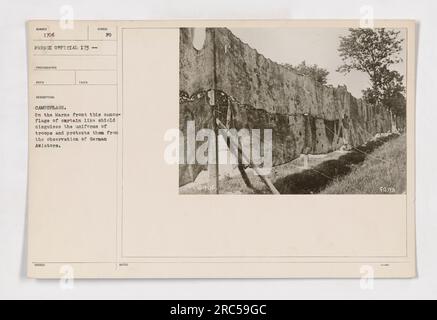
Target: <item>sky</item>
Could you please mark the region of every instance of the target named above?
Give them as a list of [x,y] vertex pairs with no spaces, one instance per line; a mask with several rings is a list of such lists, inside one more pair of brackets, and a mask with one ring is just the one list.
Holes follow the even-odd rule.
[[[362,90],[370,86],[368,76],[361,72],[353,71],[346,75],[336,72],[336,69],[343,63],[337,51],[340,41],[339,37],[349,34],[348,30],[344,28],[307,28],[231,28],[231,31],[244,42],[248,44],[266,57],[278,63],[288,63],[294,65],[298,64],[305,60],[307,64],[316,64],[328,70],[328,84],[335,86],[345,84],[350,92],[357,98],[362,97]],[[398,71],[405,76],[405,40],[403,44],[404,49],[401,53],[404,62],[394,66],[393,69]],[[405,38],[405,32],[401,29],[401,37]]]

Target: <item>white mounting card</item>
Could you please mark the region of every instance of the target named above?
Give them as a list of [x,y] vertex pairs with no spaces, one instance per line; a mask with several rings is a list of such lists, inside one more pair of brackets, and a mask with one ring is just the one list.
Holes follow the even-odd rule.
[[29,93],[28,276],[35,278],[58,278],[70,275],[79,278],[247,278],[358,277],[407,278],[416,277],[415,235],[415,21],[377,20],[370,27],[355,20],[221,21],[35,21],[27,22]]

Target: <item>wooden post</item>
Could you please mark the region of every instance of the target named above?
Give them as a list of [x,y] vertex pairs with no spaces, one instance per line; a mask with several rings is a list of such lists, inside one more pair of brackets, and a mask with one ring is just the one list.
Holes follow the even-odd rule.
[[303,156],[303,165],[304,169],[308,169],[309,167],[309,156],[307,152],[307,149]]
[[213,114],[214,118],[214,122],[215,142],[215,161],[216,159],[215,168],[216,188],[216,194],[219,194],[219,139],[218,141],[219,138],[217,122],[218,118],[217,117],[217,108],[218,107],[214,106]]
[[[270,180],[270,179],[263,175],[262,174],[261,170],[254,164],[251,165],[251,166],[260,178],[266,185],[268,187],[272,194],[280,194],[279,192]],[[217,118],[216,120],[219,127],[226,130],[230,130]],[[243,158],[250,164],[249,160],[241,149],[239,145],[238,146],[238,152],[241,153]],[[233,150],[233,148],[230,149]],[[238,153],[237,156],[238,158]]]
[[[255,189],[251,182],[246,172],[243,164],[238,163],[239,159],[239,154],[237,155],[233,155],[236,157],[237,161],[237,166],[241,176],[246,186],[251,189]],[[233,115],[233,111],[231,105],[229,97],[227,97],[227,103],[226,126],[227,130],[229,130],[233,124],[234,119]],[[229,149],[233,148],[232,147],[229,141],[227,144]]]
[[217,116],[217,106],[215,96],[216,92],[217,80],[217,68],[216,45],[216,36],[215,31],[216,30],[212,29],[213,47],[213,89],[208,92],[212,93],[212,99],[210,99],[210,104],[213,108],[213,115],[215,138],[215,152],[216,162],[215,166],[216,186],[216,194],[219,194],[219,149],[218,145],[219,143],[218,139]]
[[209,90],[207,94],[208,98],[208,102],[211,108],[212,108],[213,124],[214,133],[215,139],[215,164],[211,165],[209,163],[209,171],[213,165],[214,167],[214,172],[215,170],[214,176],[216,193],[219,194],[219,149],[218,132],[217,119],[218,121],[217,114],[217,109],[215,95],[215,90]]

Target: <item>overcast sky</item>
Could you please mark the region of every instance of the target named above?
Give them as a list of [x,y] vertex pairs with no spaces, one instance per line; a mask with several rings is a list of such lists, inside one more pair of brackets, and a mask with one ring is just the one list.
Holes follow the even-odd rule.
[[[296,65],[305,60],[307,64],[317,64],[330,72],[328,79],[328,83],[335,86],[345,84],[350,92],[357,98],[362,96],[361,91],[369,86],[369,81],[367,76],[363,73],[354,71],[346,76],[335,71],[342,62],[337,51],[340,41],[339,37],[349,33],[347,29],[329,28],[262,28],[258,29],[250,28],[231,28],[232,32],[244,42],[248,44],[266,57],[278,63],[287,63]],[[403,50],[401,55],[404,60],[404,62],[392,67],[405,76],[405,50]],[[405,33],[402,29],[401,38],[405,38]],[[405,48],[405,40],[403,45]]]

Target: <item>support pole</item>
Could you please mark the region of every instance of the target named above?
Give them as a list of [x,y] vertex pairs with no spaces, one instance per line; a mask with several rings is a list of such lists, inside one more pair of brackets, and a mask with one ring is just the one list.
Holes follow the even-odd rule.
[[215,142],[215,168],[216,188],[216,194],[219,194],[219,138],[217,122],[219,120],[217,117],[217,108],[215,105],[213,111],[214,122]]
[[217,121],[217,105],[215,97],[217,84],[217,69],[216,46],[216,31],[212,28],[213,46],[213,88],[212,93],[213,99],[209,100],[213,108],[213,115],[215,138],[215,154],[216,162],[215,166],[216,186],[216,194],[219,194],[219,147]]
[[[268,187],[272,194],[280,194],[279,192],[270,180],[270,179],[263,175],[262,174],[261,170],[254,164],[251,165],[251,166],[260,178],[266,185]],[[218,118],[216,119],[218,127],[225,130],[229,130]],[[250,163],[247,158],[245,154],[244,154],[241,149],[239,145],[238,148],[238,152],[241,153],[243,158]],[[233,150],[233,147],[229,149]],[[236,156],[238,157],[238,153]]]
[[[233,117],[233,112],[230,101],[229,97],[227,97],[227,101],[226,128],[229,130],[233,125],[234,118]],[[254,190],[255,189],[250,180],[246,172],[243,164],[238,163],[238,167],[238,169],[242,178],[244,182],[247,187]],[[230,147],[231,149],[230,141],[227,144],[229,149]],[[237,162],[238,162],[239,156],[239,155],[236,156]]]

